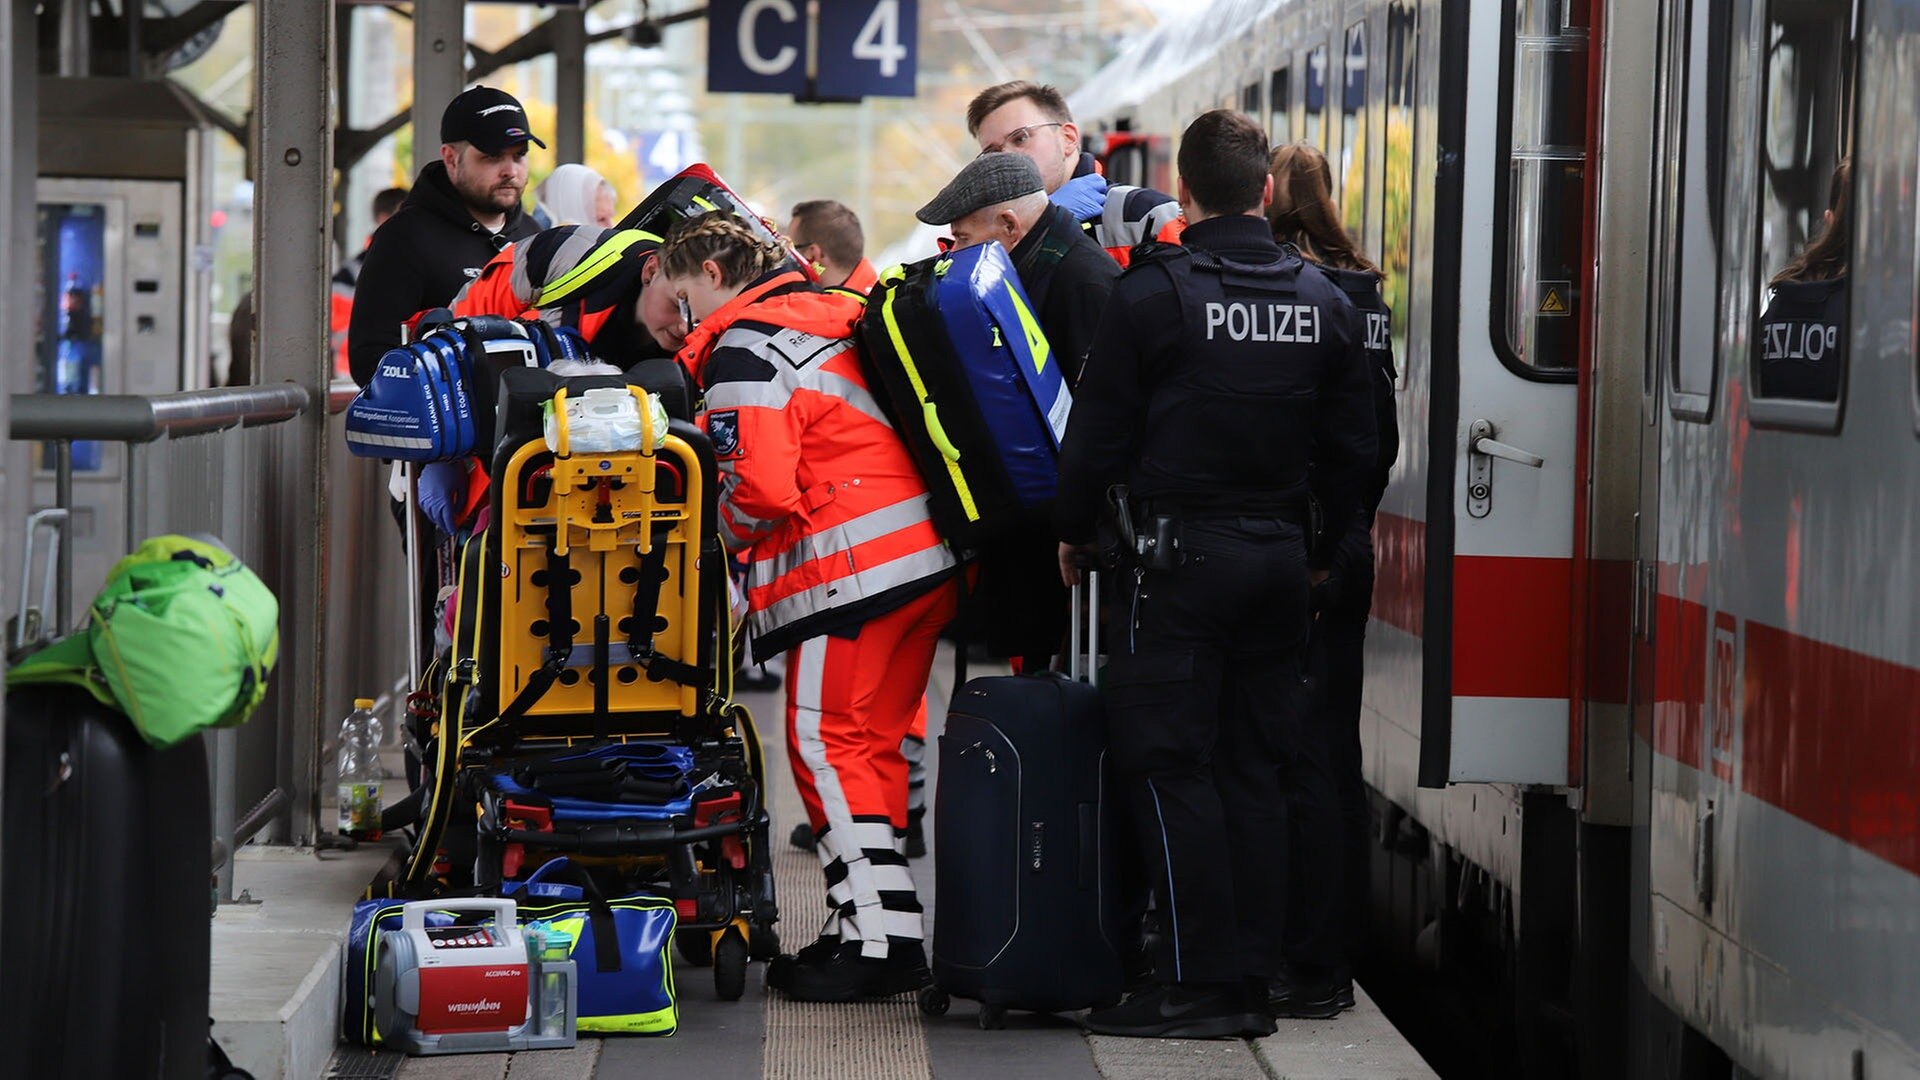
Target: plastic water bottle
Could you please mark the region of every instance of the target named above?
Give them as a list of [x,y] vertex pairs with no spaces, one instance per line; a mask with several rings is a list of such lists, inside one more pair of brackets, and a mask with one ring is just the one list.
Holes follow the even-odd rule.
[[338,776],[339,832],[357,839],[372,840],[381,836],[382,786],[382,771],[379,759],[380,722],[373,712],[374,700],[357,698],[354,709],[342,722],[338,742]]

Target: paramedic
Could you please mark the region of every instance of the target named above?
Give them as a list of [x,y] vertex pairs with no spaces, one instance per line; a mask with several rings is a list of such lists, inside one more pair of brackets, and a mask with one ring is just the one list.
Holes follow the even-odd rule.
[[1351,304],[1324,276],[1275,243],[1262,211],[1271,198],[1266,136],[1237,111],[1213,110],[1194,120],[1179,143],[1179,199],[1189,225],[1181,245],[1142,244],[1106,309],[1063,445],[1055,518],[1062,577],[1075,578],[1115,484],[1131,488],[1131,526],[1159,543],[1125,553],[1124,596],[1116,603],[1104,689],[1114,764],[1171,940],[1156,958],[1156,986],[1086,1018],[1089,1031],[1127,1036],[1218,1037],[1272,1033],[1266,982],[1280,973],[1286,873],[1286,793],[1275,783],[1297,713],[1311,576],[1330,567],[1334,546],[1310,534],[1309,495],[1322,507],[1328,538],[1344,536],[1375,454],[1375,437],[1361,327]]
[[679,358],[706,393],[702,424],[721,468],[720,533],[728,548],[748,553],[750,634],[755,658],[787,650],[787,730],[790,764],[818,844],[831,914],[819,940],[770,966],[768,984],[799,1000],[838,1001],[900,993],[927,983],[921,910],[904,852],[907,784],[900,743],[926,691],[939,633],[957,608],[956,560],[931,524],[927,490],[904,442],[868,391],[853,337],[865,306],[857,299],[822,289],[797,270],[779,270],[785,252],[724,211],[684,220],[669,233],[660,258],[694,325]]
[[858,216],[844,204],[833,200],[821,199],[801,202],[793,207],[786,234],[798,253],[819,269],[821,284],[829,289],[840,288],[863,297],[875,286],[877,271],[864,256],[864,232]]
[[1081,133],[1063,96],[1055,87],[1014,80],[984,89],[970,102],[967,113],[968,129],[983,153],[1011,151],[1030,157],[1039,166],[1046,191],[1053,201],[1067,210],[1120,265],[1126,266],[1132,248],[1143,240],[1174,240],[1180,232],[1179,204],[1169,195],[1146,187],[1108,184],[1093,154],[1081,150]]

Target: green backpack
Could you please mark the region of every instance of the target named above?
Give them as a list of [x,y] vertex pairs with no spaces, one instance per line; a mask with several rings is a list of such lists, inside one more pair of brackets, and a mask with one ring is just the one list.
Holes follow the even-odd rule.
[[20,661],[7,675],[7,686],[58,682],[83,686],[101,702],[123,710],[148,742],[164,748],[206,728],[244,723],[264,697],[278,650],[278,603],[271,591],[241,562],[217,543],[172,534],[146,540],[138,549],[115,564],[91,606],[88,627]]

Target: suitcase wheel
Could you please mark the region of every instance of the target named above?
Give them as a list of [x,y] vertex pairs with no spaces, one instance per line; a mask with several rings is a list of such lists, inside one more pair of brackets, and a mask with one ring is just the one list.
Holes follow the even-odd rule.
[[944,1015],[949,1011],[951,1000],[949,993],[934,986],[925,986],[918,993],[918,1007],[925,1016],[936,1017]]
[[746,939],[737,926],[730,926],[721,936],[712,953],[716,997],[726,1001],[737,1001],[743,996],[746,985],[746,973],[749,960],[749,951]]
[[980,1030],[1000,1030],[1006,1027],[1006,1009],[1000,1006],[981,1003],[977,1015],[977,1023]]

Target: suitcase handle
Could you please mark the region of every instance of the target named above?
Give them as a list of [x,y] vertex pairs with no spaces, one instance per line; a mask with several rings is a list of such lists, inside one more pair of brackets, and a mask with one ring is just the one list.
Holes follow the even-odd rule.
[[[1074,584],[1070,589],[1070,622],[1068,664],[1068,677],[1098,686],[1099,630],[1099,571],[1087,568],[1082,575],[1082,582]],[[1083,628],[1083,594],[1085,598]]]

